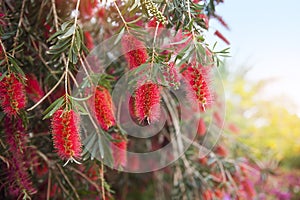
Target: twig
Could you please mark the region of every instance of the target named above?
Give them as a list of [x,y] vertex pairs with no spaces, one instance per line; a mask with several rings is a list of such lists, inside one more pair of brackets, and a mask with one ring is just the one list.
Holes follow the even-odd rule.
[[34,109],[35,108],[47,98],[59,85],[63,79],[65,75],[64,73],[59,80],[55,85],[47,94],[42,97],[44,98],[42,98],[34,105],[28,109],[26,110],[29,111],[30,111]]
[[58,25],[58,16],[56,10],[55,0],[51,0],[52,5],[52,9],[54,18],[54,23],[56,30],[57,32],[59,28]]
[[123,22],[126,29],[129,34],[129,31],[130,33],[129,28],[126,21],[125,20],[117,4],[116,5],[116,0],[114,0],[114,4],[120,17],[121,17],[121,19]]
[[[7,65],[9,65],[9,63],[6,50],[4,45],[0,37],[0,44],[5,57],[5,62],[6,60]],[[8,67],[8,69],[9,69],[9,68]]]
[[[87,105],[86,102],[83,102],[84,107],[88,113],[89,119],[90,117],[91,122],[93,125],[97,133],[99,134],[99,129],[93,118],[90,113]],[[74,82],[74,83],[78,89],[79,85],[77,81],[71,72],[69,72],[71,78]],[[80,96],[82,97],[81,93]]]
[[47,194],[47,198],[46,196],[47,200],[51,199],[50,198],[51,184],[51,176],[52,178],[51,170],[49,170],[48,179]]
[[13,56],[14,58],[15,50],[17,46],[18,40],[17,42],[20,33],[20,29],[22,24],[24,11],[25,5],[26,0],[23,0],[21,9],[20,18],[19,20],[16,34],[14,38],[13,49],[12,54],[12,58]]
[[80,198],[75,188],[71,182],[70,181],[68,177],[65,173],[64,171],[59,164],[56,164],[56,165],[67,182],[73,191],[77,199],[81,199]]
[[69,196],[69,191],[65,188],[60,179],[55,172],[54,175],[57,181],[64,193],[68,196]]
[[102,199],[107,199],[105,197],[105,193],[104,182],[105,184],[104,177],[104,167],[102,161],[101,164],[101,169],[99,170],[100,172],[101,186],[102,195]]
[[[74,21],[74,31],[72,35],[70,48],[69,53],[69,54],[72,53],[72,49],[74,44],[76,29],[77,26],[78,14],[80,2],[80,0],[77,0],[76,9],[75,7],[76,13],[76,15]],[[67,97],[68,95],[68,71],[70,60],[69,56],[68,55],[67,62],[65,68],[65,93]],[[67,104],[66,105],[67,107]]]
[[54,76],[55,79],[58,80],[58,78],[53,71],[46,62],[42,56],[32,37],[30,37],[32,44],[34,48],[38,53],[37,54],[42,62],[53,76]]
[[102,191],[98,188],[100,187],[93,181],[83,173],[76,169],[72,167],[68,166],[68,168],[72,171],[73,171],[82,177],[86,180],[92,185],[96,188],[97,192],[101,193],[100,192]]

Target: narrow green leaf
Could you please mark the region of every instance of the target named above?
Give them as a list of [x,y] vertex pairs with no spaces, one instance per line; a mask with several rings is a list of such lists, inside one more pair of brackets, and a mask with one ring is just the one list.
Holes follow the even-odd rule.
[[11,70],[16,73],[19,74],[21,74],[24,78],[25,76],[25,75],[22,69],[19,67],[18,63],[17,59],[16,61],[13,57],[8,56],[8,58],[11,64],[12,64],[11,66]]
[[52,103],[43,113],[43,115],[45,115],[51,111],[62,99],[63,101],[63,97],[61,97],[59,98]]
[[59,40],[64,39],[69,37],[75,33],[75,25],[76,24],[72,25],[66,33],[61,36],[58,36],[58,38]]
[[92,95],[90,95],[90,96],[82,98],[78,98],[76,97],[70,96],[73,100],[78,101],[85,101],[89,99]]
[[7,71],[6,71],[1,75],[0,79],[0,83],[7,74]]
[[53,40],[53,39],[59,35],[60,35],[64,32],[61,30],[59,31],[58,31],[51,35],[47,40],[47,42],[49,42]]
[[124,34],[125,28],[126,27],[123,27],[117,37],[114,43],[115,46],[121,39]]

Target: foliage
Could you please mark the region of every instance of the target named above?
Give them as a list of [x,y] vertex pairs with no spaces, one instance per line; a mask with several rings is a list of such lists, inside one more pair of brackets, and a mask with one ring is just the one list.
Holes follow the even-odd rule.
[[[221,64],[222,58],[228,56],[228,48],[216,51],[216,43],[212,47],[205,42],[205,35],[209,26],[209,19],[216,18],[226,27],[226,23],[215,13],[215,8],[222,0],[199,1],[181,0],[164,1],[138,0],[103,2],[91,0],[64,1],[60,0],[47,0],[15,1],[5,0],[1,2],[0,19],[1,97],[0,165],[1,169],[1,198],[44,199],[206,199],[221,199],[225,198],[238,199],[254,198],[256,194],[249,168],[257,167],[253,161],[240,156],[230,156],[223,140],[205,157],[199,155],[200,144],[207,143],[212,147],[222,125],[222,101],[210,86],[211,82],[208,73]],[[123,129],[114,109],[120,105],[114,105],[112,91],[117,89],[117,82],[125,75],[126,79],[133,88],[131,92],[129,110],[132,118],[141,128],[160,120],[158,105],[165,109],[170,119],[160,131],[158,135],[143,141],[133,137]],[[127,160],[127,149],[142,152],[150,152],[170,144],[175,137],[179,138],[173,154],[182,154],[179,160],[161,170],[142,174],[134,174],[119,172],[110,168],[121,169],[128,163],[139,165],[133,160]],[[196,115],[181,116],[179,100],[172,98],[172,91],[178,89],[180,84],[190,85],[190,89],[183,91],[188,100],[200,108]],[[195,140],[189,139],[178,129],[179,125],[186,125],[196,118],[202,122]],[[171,45],[167,47],[153,45],[160,42],[158,35],[165,30],[169,30],[172,34],[168,35]],[[18,108],[20,95],[27,96],[27,105]],[[192,142],[191,147],[184,152],[179,148],[183,142]],[[228,44],[226,38],[217,30],[215,35]],[[209,124],[210,115],[216,124],[204,131]],[[105,47],[97,48],[95,44],[110,41]],[[79,83],[77,77],[81,69],[84,73]],[[86,129],[86,124],[94,128],[93,132]],[[111,55],[119,55],[118,59],[113,60]],[[181,73],[187,81],[178,78]],[[102,63],[109,63],[104,70]],[[102,50],[112,47],[110,52]],[[21,84],[25,87],[12,88]],[[119,45],[123,49],[113,49]],[[122,150],[116,152],[114,146]],[[134,77],[145,78],[141,81]],[[82,135],[79,139],[79,128]]]

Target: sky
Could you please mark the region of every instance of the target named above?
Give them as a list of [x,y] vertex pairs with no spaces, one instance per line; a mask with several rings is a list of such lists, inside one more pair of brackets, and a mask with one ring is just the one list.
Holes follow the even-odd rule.
[[292,111],[300,116],[300,0],[283,1],[275,0],[253,0],[249,1],[245,0],[225,0],[224,4],[220,4],[217,8],[217,13],[222,16],[224,20],[231,26],[229,31],[223,28],[220,24],[215,21],[211,21],[210,28],[220,30],[225,37],[231,42],[231,57],[228,61],[228,65],[233,68],[240,66],[252,67],[247,77],[251,80],[259,80],[269,78],[276,78],[276,81],[267,87],[265,93],[268,98],[280,96],[288,96],[295,105]]

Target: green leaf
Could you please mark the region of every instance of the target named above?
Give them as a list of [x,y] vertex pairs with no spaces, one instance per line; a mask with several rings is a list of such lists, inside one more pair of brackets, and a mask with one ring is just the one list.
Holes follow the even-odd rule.
[[76,36],[75,39],[75,43],[76,51],[79,52],[80,52],[81,48],[82,40],[80,34],[81,33],[77,30],[76,29],[75,36]]
[[10,67],[12,71],[18,74],[21,74],[24,78],[25,76],[25,75],[23,71],[19,66],[20,62],[19,64],[19,61],[14,58],[10,56],[8,56],[8,59],[9,61],[12,65]]
[[95,140],[95,139],[97,135],[96,133],[91,133],[87,138],[86,137],[84,141],[83,139],[83,144],[85,147],[83,151],[83,155],[87,153],[88,151],[89,153],[89,149],[91,149],[94,144]]
[[67,39],[63,42],[59,42],[58,44],[54,45],[49,48],[49,51],[46,52],[49,54],[54,54],[54,55],[56,54],[60,55],[60,53],[65,52],[63,51],[67,50],[70,45],[71,38]]
[[74,21],[67,21],[65,22],[61,25],[62,32],[63,31],[68,27],[66,26],[68,26]]
[[68,54],[69,59],[72,64],[76,64],[78,60],[77,53],[73,51],[75,50],[73,49],[71,49],[69,55]]
[[61,30],[56,32],[48,38],[47,41],[48,42],[52,41],[53,39],[59,35],[60,35],[64,32]]
[[125,28],[124,26],[120,31],[120,32],[117,37],[114,43],[115,46],[121,39],[124,34]]
[[90,95],[90,96],[82,98],[78,98],[76,97],[70,96],[70,98],[76,101],[85,101],[89,99],[92,95]]
[[48,118],[52,116],[54,113],[56,111],[63,105],[64,101],[64,97],[61,97],[59,98],[50,105],[43,113],[43,115],[45,115],[43,119],[43,120]]
[[75,25],[76,24],[72,25],[66,33],[61,36],[58,36],[58,38],[59,40],[64,39],[69,37],[75,33],[75,27],[76,29]]
[[6,71],[1,75],[0,79],[0,83],[7,74],[7,71]]
[[184,39],[177,42],[171,43],[169,44],[172,45],[177,45],[182,44],[186,42],[190,39],[192,38],[189,37],[188,37],[184,38]]

